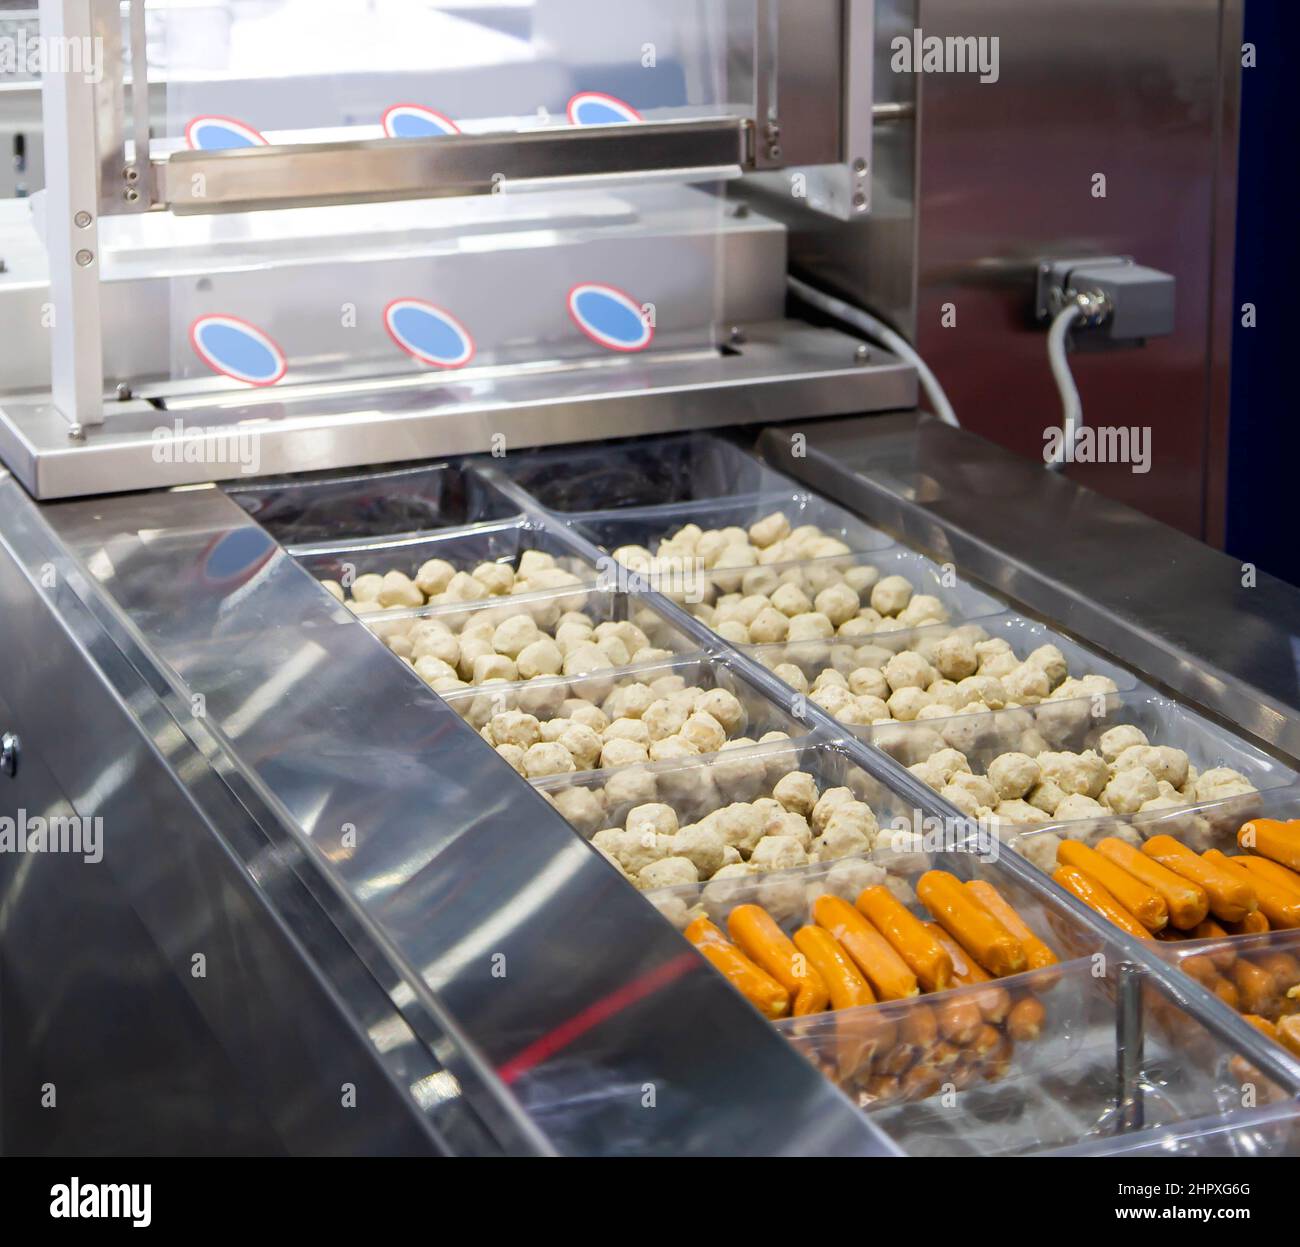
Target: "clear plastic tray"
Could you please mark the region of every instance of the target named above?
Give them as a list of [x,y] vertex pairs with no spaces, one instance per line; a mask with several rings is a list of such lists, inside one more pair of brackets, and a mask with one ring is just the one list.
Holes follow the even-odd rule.
[[1126,1157],[1200,1157],[1209,1158],[1291,1156],[1300,1155],[1300,1104],[1286,1103],[1152,1128],[1139,1130],[1109,1138],[1102,1138],[1046,1153],[1051,1156]]
[[317,579],[348,583],[363,574],[399,571],[413,578],[422,564],[434,558],[449,561],[458,571],[470,572],[482,562],[505,563],[515,567],[524,551],[535,550],[554,556],[557,566],[576,575],[583,584],[594,585],[599,578],[598,571],[573,551],[571,544],[539,523],[521,517],[511,521],[488,523],[436,533],[307,544],[290,547],[288,552]]
[[[1216,827],[1232,827],[1250,815],[1262,793],[1295,784],[1299,778],[1290,768],[1204,718],[1141,685],[1136,690],[1042,703],[1038,706],[976,714],[935,721],[882,725],[857,731],[906,766],[920,763],[940,749],[954,748],[965,754],[973,772],[984,775],[990,762],[1002,753],[1017,751],[1033,756],[1043,751],[1079,752],[1093,748],[1104,731],[1119,725],[1134,725],[1145,733],[1152,745],[1167,745],[1184,750],[1200,773],[1220,766],[1238,770],[1258,791],[1217,801],[1189,801],[1183,806],[1159,811],[1160,818],[1168,820],[1181,811],[1196,809]],[[1080,838],[1113,834],[1146,815],[1110,814],[1073,820],[1050,817],[1043,824],[1021,824],[1022,829]]]
[[[700,645],[644,600],[616,590],[581,585],[570,588],[506,595],[465,604],[449,604],[362,614],[359,618],[400,657],[417,657],[401,644],[400,637],[409,640],[414,629],[423,621],[439,621],[458,641],[468,626],[483,619],[497,626],[516,616],[530,616],[543,637],[553,638],[566,613],[580,612],[595,625],[631,621],[644,633],[648,649],[662,652],[644,655],[641,650],[618,653],[611,658],[614,670],[664,661],[673,656],[700,653]],[[546,683],[551,677],[536,675],[526,679],[517,672],[507,678],[535,686]],[[438,654],[455,667],[459,665],[460,655]],[[500,687],[502,677],[491,677],[495,687]]]
[[[862,667],[882,668],[893,655],[911,651],[932,662],[936,646],[959,629],[982,640],[1005,639],[1020,660],[1044,645],[1055,645],[1066,660],[1069,678],[1098,673],[1112,679],[1120,690],[1134,690],[1139,682],[1133,673],[1041,624],[1010,613],[960,624],[935,625],[841,640],[784,642],[746,647],[749,655],[772,672],[789,663],[800,671],[809,689],[821,673],[831,669],[847,677]],[[961,715],[955,712],[924,720],[930,727]],[[846,730],[861,731],[865,725],[845,723]]]
[[514,453],[499,463],[509,477],[545,508],[565,514],[688,502],[792,488],[794,484],[733,444],[710,434],[679,436]]
[[838,538],[854,552],[868,552],[894,545],[894,538],[868,525],[843,508],[792,485],[786,489],[748,496],[577,514],[566,517],[573,528],[595,544],[611,552],[628,545],[644,546],[654,554],[659,544],[692,523],[705,531],[736,527],[747,530],[758,521],[778,512],[787,517],[792,528],[815,524],[827,537]]
[[[587,839],[603,828],[624,829],[629,812],[650,802],[671,806],[680,829],[695,823],[707,815],[735,803],[748,803],[770,797],[774,786],[789,773],[802,770],[812,776],[819,794],[830,788],[849,787],[855,799],[868,803],[881,827],[894,826],[900,819],[910,827],[913,807],[887,785],[857,768],[831,743],[808,737],[730,749],[686,762],[653,763],[619,770],[560,776],[539,782],[536,787],[558,802],[562,812]],[[646,893],[677,926],[685,926],[685,913],[711,885],[705,882],[680,888],[670,887]],[[775,878],[788,872],[776,871],[745,878]],[[592,797],[567,798],[563,794],[579,790]],[[733,880],[719,880],[715,883],[731,886]],[[718,895],[727,894],[727,887],[718,887]]]
[[1240,852],[1235,835],[1244,822],[1258,817],[1288,820],[1300,818],[1300,782],[1283,778],[1283,785],[1263,788],[1255,792],[1190,806],[1139,813],[1119,820],[1116,816],[1059,823],[1020,832],[1009,840],[1009,845],[1048,873],[1056,868],[1056,849],[1062,837],[1092,845],[1104,838],[1119,833],[1136,842],[1160,835],[1170,835],[1198,853],[1213,848],[1232,856]]
[[519,513],[519,507],[470,467],[456,462],[365,473],[312,473],[261,480],[255,485],[226,487],[226,492],[283,545],[399,536],[508,518]]
[[[1242,1057],[1211,1034],[1198,1020],[1173,1006],[1152,982],[1140,992],[1145,1037],[1141,1061],[1127,1087],[1127,1104],[1117,1055],[1114,1007],[1108,1019],[1103,1004],[1110,994],[1108,980],[1089,978],[1061,983],[1044,1000],[1064,991],[1081,997],[1070,1007],[1078,1023],[1063,1045],[1049,1035],[1039,1041],[1031,1066],[1012,1068],[1001,1082],[976,1086],[951,1096],[880,1107],[871,1112],[872,1121],[909,1154],[943,1156],[1027,1155],[1069,1149],[1072,1154],[1121,1154],[1129,1143],[1154,1155],[1169,1138],[1191,1140],[1207,1118],[1249,1131],[1258,1115],[1242,1112]],[[1260,1076],[1253,1087],[1258,1102],[1283,1113],[1293,1107],[1279,1087]],[[1275,1146],[1288,1146],[1288,1128],[1283,1115],[1268,1134]]]
[[[478,731],[495,715],[517,710],[545,721],[565,717],[563,702],[570,698],[581,698],[601,705],[615,692],[636,684],[653,686],[663,679],[684,687],[727,690],[740,702],[740,718],[727,732],[728,738],[758,737],[777,730],[793,741],[808,736],[809,728],[789,714],[725,662],[699,655],[640,665],[596,671],[589,674],[538,679],[514,683],[497,683],[445,694],[446,701]],[[616,769],[589,769],[536,778],[537,784],[554,795],[569,785],[604,791],[614,775],[625,775],[628,769],[656,774],[683,769],[683,763],[636,763]],[[702,773],[715,754],[704,754],[684,765],[694,774]],[[587,824],[578,828],[588,835],[613,823]],[[616,793],[621,785],[633,791],[625,779],[613,784]]]

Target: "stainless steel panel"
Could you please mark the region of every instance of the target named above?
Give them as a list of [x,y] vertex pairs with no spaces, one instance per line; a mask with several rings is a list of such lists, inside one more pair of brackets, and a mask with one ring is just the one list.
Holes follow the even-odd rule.
[[749,125],[740,119],[722,118],[625,126],[554,127],[497,135],[445,135],[432,138],[363,140],[258,147],[214,152],[178,152],[153,164],[160,202],[178,215],[251,210],[318,204],[372,202],[453,195],[490,194],[520,182],[671,172],[711,180],[737,172],[748,161]]
[[[406,378],[341,385],[311,385],[169,402],[166,412],[142,402],[116,404],[107,423],[70,440],[65,421],[47,401],[9,401],[0,412],[0,457],[34,496],[52,498],[248,477],[227,444],[232,429],[256,439],[261,475],[393,462],[490,450],[495,445],[520,447],[785,419],[907,407],[916,401],[915,370],[880,351],[865,362],[857,355],[858,342],[842,333],[785,321],[745,327],[743,345],[666,358],[632,357],[583,365],[465,370],[453,379]],[[184,422],[180,439],[172,432],[175,420]],[[176,447],[190,446],[182,462]]]

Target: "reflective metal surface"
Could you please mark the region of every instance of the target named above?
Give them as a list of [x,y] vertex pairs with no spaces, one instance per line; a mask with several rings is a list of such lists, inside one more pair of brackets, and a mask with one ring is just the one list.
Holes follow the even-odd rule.
[[143,402],[113,404],[110,420],[71,441],[66,422],[48,400],[8,401],[0,412],[0,457],[35,497],[51,498],[247,477],[228,443],[233,429],[256,442],[259,474],[392,462],[490,450],[495,437],[510,446],[549,444],[774,420],[906,407],[916,401],[915,371],[881,350],[860,361],[857,340],[836,331],[783,321],[744,326],[743,344],[664,358],[629,356],[613,362],[468,369],[450,378],[362,379],[349,384],[306,384],[279,390],[168,400],[165,411]]
[[153,163],[160,204],[178,215],[492,193],[517,182],[668,172],[709,180],[738,173],[749,158],[751,125],[737,117],[622,126],[567,126],[488,135],[440,135],[432,138],[376,139],[254,147],[214,152],[180,151]]
[[[154,690],[181,733],[201,746],[246,803],[278,815],[282,840],[274,859],[320,884],[316,902],[359,941],[382,951],[393,1003],[417,1019],[415,1031],[453,1072],[463,1105],[511,1150],[537,1143],[563,1152],[872,1152],[890,1149],[871,1127],[744,1002],[453,712],[354,619],[331,622],[316,609],[324,595],[309,576],[279,567],[251,519],[223,494],[202,490],[57,504],[40,512],[66,541],[71,565],[88,569],[84,592],[103,604],[153,672]],[[182,583],[201,605],[179,615],[176,637],[145,606],[140,567],[160,586]],[[132,622],[137,616],[149,624],[148,650]],[[743,1107],[763,1087],[762,1115]],[[107,603],[125,585],[122,610]],[[253,606],[262,593],[275,605]]]

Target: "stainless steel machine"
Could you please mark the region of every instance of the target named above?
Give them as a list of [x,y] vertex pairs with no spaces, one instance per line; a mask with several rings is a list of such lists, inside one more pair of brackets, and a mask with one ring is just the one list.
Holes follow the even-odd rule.
[[[1051,877],[1060,842],[1177,834],[1214,849],[1248,819],[1300,817],[1296,593],[1032,460],[918,412],[918,366],[788,291],[791,273],[834,287],[917,334],[917,172],[928,76],[892,69],[903,35],[922,39],[927,7],[882,0],[677,0],[611,9],[583,1],[337,5],[328,39],[297,1],[195,5],[42,0],[44,80],[45,189],[3,207],[0,583],[7,654],[0,694],[0,1148],[10,1153],[809,1154],[1293,1154],[1300,1150],[1300,1057],[1256,1028],[1197,969],[1207,957],[1300,959],[1300,937],[1283,930],[1170,943],[1122,931]],[[927,996],[771,1021],[681,933],[752,901],[793,930],[817,901],[878,882],[909,902],[929,869],[993,884],[1059,957],[1007,985],[1043,1017],[1016,1037],[977,1017],[988,1055],[924,1072],[919,1041],[887,1072],[880,1028],[907,1035],[946,1005]],[[1073,817],[973,814],[927,781],[929,758],[1089,748],[1121,724],[1237,785]],[[1055,646],[1055,690],[1002,704],[850,715],[824,689],[955,636],[1013,657]],[[832,844],[811,802],[771,861],[738,835],[709,858],[720,810],[775,808],[789,776],[869,811],[871,836]],[[797,594],[857,596],[828,633],[761,632],[729,608],[784,587]],[[677,693],[717,708],[694,740],[638,718]],[[694,554],[703,537],[744,547],[738,563]],[[1033,261],[1126,250],[1061,242]],[[867,604],[878,583],[907,586],[889,611]],[[655,822],[640,870],[634,809]]]

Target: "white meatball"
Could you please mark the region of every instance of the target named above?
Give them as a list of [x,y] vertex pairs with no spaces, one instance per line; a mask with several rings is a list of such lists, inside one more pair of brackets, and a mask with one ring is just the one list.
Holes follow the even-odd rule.
[[913,594],[913,585],[902,575],[890,575],[878,581],[871,590],[870,606],[883,616],[894,616],[906,608]]
[[646,865],[637,873],[637,887],[647,891],[663,888],[699,883],[699,871],[691,860],[682,856],[670,856]]
[[1018,752],[1011,752],[999,756],[989,764],[987,774],[1000,799],[1004,802],[1022,798],[1039,782],[1041,771],[1037,762],[1026,754]]
[[648,829],[656,834],[671,835],[680,830],[677,815],[671,806],[660,802],[642,804],[629,811],[625,821],[626,830],[633,832],[643,832]]
[[1131,747],[1148,745],[1148,738],[1140,729],[1131,725],[1119,725],[1104,732],[1099,739],[1098,748],[1103,758],[1109,763],[1115,763],[1122,754]]
[[783,776],[773,787],[772,796],[785,810],[806,816],[810,816],[818,799],[817,786],[812,776],[806,772],[794,771]]
[[572,757],[564,747],[556,743],[543,743],[532,744],[525,752],[523,761],[526,776],[531,780],[551,775],[573,772],[576,768]]
[[1137,812],[1146,802],[1154,800],[1160,795],[1156,777],[1144,767],[1132,767],[1118,772],[1106,785],[1100,797],[1101,802],[1116,813],[1129,814]]
[[435,558],[427,561],[418,568],[415,580],[416,587],[423,593],[430,597],[445,591],[456,571],[453,565],[444,560]]
[[694,710],[687,718],[680,729],[679,735],[693,745],[702,753],[710,753],[718,751],[726,742],[726,733],[722,726],[712,714]]
[[973,644],[965,637],[953,633],[939,641],[934,650],[934,664],[943,677],[952,681],[958,681],[976,673],[980,663]]
[[600,769],[613,769],[649,761],[648,747],[644,744],[633,740],[621,738],[614,738],[603,743],[600,753],[599,762]]

